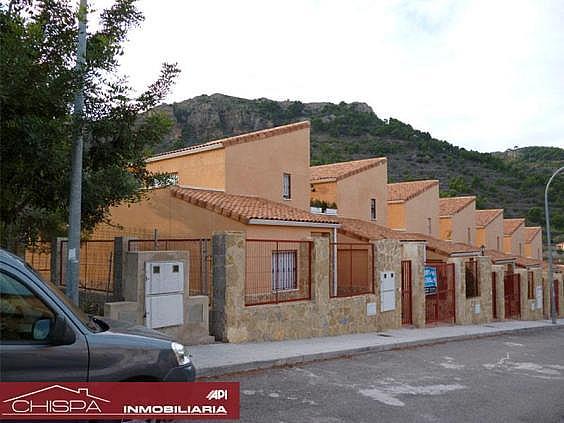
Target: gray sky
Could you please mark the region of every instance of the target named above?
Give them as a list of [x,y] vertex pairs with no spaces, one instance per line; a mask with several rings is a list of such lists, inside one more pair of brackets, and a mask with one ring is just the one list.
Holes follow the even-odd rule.
[[[564,147],[564,0],[498,0],[476,1],[450,0],[411,1],[393,0],[165,0],[143,0],[138,3],[146,18],[142,27],[132,32],[123,61],[123,72],[129,75],[133,87],[142,88],[156,76],[163,61],[178,62],[183,72],[167,101],[179,101],[201,94],[221,93],[247,98],[265,97],[278,100],[325,101],[360,101],[368,103],[381,118],[394,117],[457,145],[481,151],[505,150],[514,146],[543,145]],[[104,6],[109,0],[94,0],[93,7]]]

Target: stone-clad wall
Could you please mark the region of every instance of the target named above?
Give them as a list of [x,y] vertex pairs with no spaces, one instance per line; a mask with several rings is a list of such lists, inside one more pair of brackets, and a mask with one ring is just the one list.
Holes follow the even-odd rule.
[[[375,241],[375,266],[378,277],[381,270],[394,271],[396,275],[396,310],[380,313],[379,287],[378,278],[375,284],[375,294],[362,295],[348,298],[329,298],[329,239],[320,237],[314,237],[312,255],[312,300],[253,306],[245,307],[245,235],[241,232],[223,232],[213,236],[214,252],[214,309],[212,313],[212,332],[218,340],[231,343],[280,340],[376,331],[401,326],[400,292],[401,274],[400,243],[394,240]],[[377,310],[375,315],[367,315],[367,307],[369,303],[376,304]]]
[[466,291],[465,264],[466,259],[459,257],[457,258],[448,258],[447,263],[454,263],[455,283],[455,288],[456,316],[455,320],[456,324],[480,324],[488,322],[492,320],[491,276],[492,269],[491,262],[489,257],[478,257],[474,258],[478,261],[478,275],[480,287],[480,296],[471,298],[466,298]]
[[[492,272],[496,272],[496,298],[497,320],[503,320],[505,317],[504,282],[505,270],[505,265],[492,265]],[[492,317],[493,320],[493,314]]]
[[402,260],[411,260],[412,282],[411,286],[412,306],[412,315],[413,325],[419,328],[425,326],[425,303],[424,280],[425,254],[426,247],[424,242],[408,242],[402,244]]
[[[543,284],[544,302],[545,306],[543,314],[543,318],[547,319],[551,318],[550,284],[548,282],[548,272],[543,270],[542,275]],[[558,313],[558,317],[564,317],[564,283],[563,285],[564,276],[562,273],[553,271],[553,279],[558,285],[559,308]]]
[[539,320],[543,318],[543,308],[542,299],[541,302],[540,307],[537,307],[537,301],[535,296],[532,300],[528,298],[528,274],[530,271],[533,275],[534,281],[534,294],[536,295],[536,287],[542,287],[542,272],[540,268],[527,271],[526,269],[517,269],[516,272],[520,274],[521,285],[520,286],[521,312],[521,320]]

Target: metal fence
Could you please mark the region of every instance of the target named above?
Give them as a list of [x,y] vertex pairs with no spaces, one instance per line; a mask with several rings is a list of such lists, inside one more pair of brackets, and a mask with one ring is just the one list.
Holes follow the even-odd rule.
[[329,290],[331,298],[340,297],[347,297],[366,294],[374,292],[374,262],[373,245],[368,243],[330,243],[330,276],[329,280],[330,288]]
[[33,247],[26,249],[25,254],[25,261],[29,264],[46,280],[51,281],[51,241],[42,241],[36,243]]
[[133,239],[128,241],[128,251],[189,251],[189,293],[191,296],[196,295],[208,295],[211,303],[212,283],[212,269],[211,246],[211,240],[207,238],[167,238],[163,239]]
[[[113,292],[114,284],[113,276],[114,266],[114,240],[87,240],[80,243],[80,265],[79,288],[85,290],[96,291],[108,293]],[[62,287],[66,285],[66,277],[68,257],[68,240],[61,240],[59,250],[59,283]]]
[[311,299],[311,261],[312,241],[274,240],[247,239],[246,244],[245,306],[305,300]]

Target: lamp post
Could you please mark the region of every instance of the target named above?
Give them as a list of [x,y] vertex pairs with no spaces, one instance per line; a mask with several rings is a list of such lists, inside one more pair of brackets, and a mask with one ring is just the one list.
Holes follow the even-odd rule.
[[552,181],[558,173],[564,171],[564,166],[555,171],[548,181],[546,185],[545,192],[545,212],[546,226],[547,238],[548,260],[548,274],[550,291],[551,305],[551,315],[552,323],[556,325],[557,317],[556,307],[555,290],[553,277],[552,262],[552,252],[551,243],[550,222],[549,216],[548,195],[548,190],[550,185]]

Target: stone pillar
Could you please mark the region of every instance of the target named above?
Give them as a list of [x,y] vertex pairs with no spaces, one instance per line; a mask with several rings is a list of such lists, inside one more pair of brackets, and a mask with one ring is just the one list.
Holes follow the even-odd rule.
[[466,287],[464,265],[464,259],[459,257],[455,258],[448,258],[446,262],[454,264],[454,275],[455,297],[455,324],[468,324],[466,316]]
[[[377,314],[379,317],[378,330],[397,328],[401,327],[401,245],[399,241],[391,239],[373,241],[374,247],[374,265],[375,287]],[[395,306],[394,310],[383,312],[381,310],[380,275],[380,272],[388,272],[393,271],[395,275]]]
[[479,316],[474,313],[473,319],[474,323],[484,323],[492,321],[493,318],[492,313],[492,267],[491,260],[487,257],[477,257],[477,263],[480,292],[480,312]]
[[211,331],[216,340],[227,342],[240,342],[246,340],[246,335],[240,332],[245,328],[237,326],[238,314],[245,306],[245,234],[241,232],[222,232],[213,234],[212,241],[213,263],[213,301]]
[[412,276],[411,285],[412,309],[412,322],[415,327],[419,328],[425,326],[425,303],[424,280],[425,254],[426,254],[425,243],[421,242],[408,242],[402,244],[402,260],[410,260]]
[[519,285],[520,293],[520,320],[528,320],[529,315],[530,313],[530,309],[528,303],[527,286],[528,288],[527,269],[518,269],[516,268],[513,272],[520,275],[520,287]]
[[330,264],[329,257],[329,239],[322,237],[313,237],[313,245],[311,269],[311,285],[312,299],[318,306],[326,308],[329,301],[329,268]]
[[496,276],[496,301],[497,319],[501,320],[505,319],[505,303],[504,286],[505,266],[501,265],[492,265],[492,272],[495,272]]

